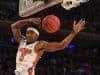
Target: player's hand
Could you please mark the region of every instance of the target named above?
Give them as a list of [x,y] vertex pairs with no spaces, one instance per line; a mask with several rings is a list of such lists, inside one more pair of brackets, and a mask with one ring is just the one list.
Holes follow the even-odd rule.
[[41,22],[41,18],[30,18],[29,21],[31,23],[39,25]]
[[77,24],[76,21],[74,21],[73,26],[73,32],[76,33],[80,32],[81,30],[85,29],[85,21],[81,19],[82,20],[77,21],[79,22]]

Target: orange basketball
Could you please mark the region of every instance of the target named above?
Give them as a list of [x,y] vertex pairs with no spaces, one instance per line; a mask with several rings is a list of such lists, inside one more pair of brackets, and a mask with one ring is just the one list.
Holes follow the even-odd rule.
[[42,27],[45,31],[49,33],[53,33],[59,30],[60,28],[60,24],[61,26],[60,21],[60,20],[57,16],[53,15],[49,15],[45,17],[44,18],[42,21]]

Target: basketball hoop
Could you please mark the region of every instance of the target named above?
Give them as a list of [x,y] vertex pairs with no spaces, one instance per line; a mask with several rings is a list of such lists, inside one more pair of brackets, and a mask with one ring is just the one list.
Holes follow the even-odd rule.
[[53,6],[58,4],[62,2],[62,0],[52,0],[46,3],[45,4],[44,0],[39,0],[35,1],[31,0],[19,0],[19,16],[22,17],[27,17],[41,11],[45,9]]
[[35,1],[31,0],[19,0],[19,16],[22,17],[27,17],[41,11],[45,9],[53,6],[59,4],[61,4],[63,8],[67,9],[65,10],[70,10],[71,8],[76,7],[80,5],[80,3],[84,3],[90,1],[88,0],[52,0],[48,2],[45,3],[44,1],[46,0],[39,0]]

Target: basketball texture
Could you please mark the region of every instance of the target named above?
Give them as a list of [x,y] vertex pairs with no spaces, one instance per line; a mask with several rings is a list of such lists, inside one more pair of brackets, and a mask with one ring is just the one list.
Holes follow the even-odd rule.
[[49,33],[53,33],[57,32],[60,28],[61,23],[59,18],[57,16],[53,15],[48,15],[45,17],[44,18],[42,21],[42,27],[45,31]]

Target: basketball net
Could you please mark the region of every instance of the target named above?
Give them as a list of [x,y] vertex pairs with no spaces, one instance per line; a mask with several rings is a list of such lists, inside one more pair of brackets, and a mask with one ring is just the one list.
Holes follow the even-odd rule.
[[52,0],[49,2],[45,3],[44,0],[39,0],[35,1],[31,0],[19,0],[19,16],[22,17],[27,17],[36,13],[43,10],[44,9],[45,9],[58,4],[62,2],[62,0]]
[[64,9],[69,10],[74,7],[77,7],[82,3],[88,2],[90,0],[63,0],[62,4],[61,4],[63,8],[66,8]]

